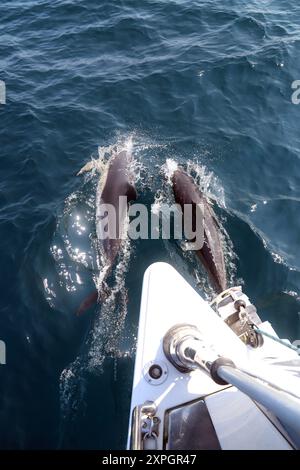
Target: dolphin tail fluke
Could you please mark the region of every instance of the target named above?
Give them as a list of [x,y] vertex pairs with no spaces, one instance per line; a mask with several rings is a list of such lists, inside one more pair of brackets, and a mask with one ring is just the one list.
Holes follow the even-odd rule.
[[79,171],[76,175],[77,176],[79,176],[94,169],[98,169],[98,162],[95,160],[91,160],[85,164]]

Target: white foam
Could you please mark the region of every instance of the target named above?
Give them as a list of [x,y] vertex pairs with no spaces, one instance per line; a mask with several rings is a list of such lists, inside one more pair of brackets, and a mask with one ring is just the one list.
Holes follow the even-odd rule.
[[206,166],[198,162],[188,160],[187,165],[187,171],[194,179],[196,184],[207,197],[214,200],[220,207],[226,208],[225,193],[224,189],[218,177],[214,173],[213,171],[208,170]]
[[[294,298],[298,301],[300,300],[300,295],[295,291],[291,291],[291,290],[289,291],[282,291],[286,294]],[[300,315],[300,312],[299,313]]]
[[168,158],[162,168],[165,175],[169,183],[171,184],[171,181],[175,171],[178,169],[178,165],[176,161],[170,158]]

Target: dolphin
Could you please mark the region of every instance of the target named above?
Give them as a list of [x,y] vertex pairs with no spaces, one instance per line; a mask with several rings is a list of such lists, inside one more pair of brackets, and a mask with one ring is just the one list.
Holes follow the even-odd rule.
[[[182,211],[184,211],[184,205],[188,204],[192,205],[192,214],[193,220],[196,215],[196,205],[200,205],[202,209],[204,236],[204,243],[201,249],[194,252],[202,263],[207,272],[212,283],[216,291],[221,292],[227,288],[227,278],[224,259],[224,255],[222,247],[222,240],[220,234],[220,227],[218,223],[217,218],[209,201],[202,192],[196,185],[192,177],[187,174],[182,168],[178,167],[171,176],[171,181],[176,203],[181,206]],[[192,220],[193,231],[196,223]]]
[[[85,165],[76,175],[81,175],[86,172],[95,169],[101,172],[97,188],[96,199],[96,230],[98,246],[103,263],[103,271],[100,277],[101,281],[98,287],[102,287],[105,280],[112,268],[116,258],[121,249],[122,243],[126,237],[125,231],[127,215],[127,209],[130,202],[136,200],[137,196],[136,190],[134,184],[134,174],[131,168],[132,157],[130,152],[126,150],[118,152],[114,152],[108,161],[104,163],[99,160],[92,160]],[[81,304],[76,315],[80,315],[86,310],[98,299],[98,292],[94,291]],[[105,209],[109,206],[115,209],[113,214]],[[120,203],[123,197],[126,203],[125,207]]]

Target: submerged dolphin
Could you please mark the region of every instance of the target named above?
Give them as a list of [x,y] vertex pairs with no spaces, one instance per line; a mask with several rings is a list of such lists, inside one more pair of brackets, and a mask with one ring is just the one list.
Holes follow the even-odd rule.
[[[118,153],[114,153],[108,161],[104,165],[97,160],[93,160],[87,163],[77,174],[80,175],[95,168],[101,172],[101,176],[98,184],[96,198],[96,230],[100,253],[104,266],[104,270],[101,277],[101,285],[112,269],[115,260],[121,248],[122,243],[124,239],[124,233],[127,216],[127,205],[132,201],[136,200],[137,194],[133,184],[134,176],[131,166],[132,158],[130,152],[124,150]],[[88,296],[82,303],[76,313],[79,315],[89,308],[96,301],[99,293],[95,291]],[[125,198],[127,204],[124,208],[120,203],[121,197]],[[114,207],[114,213],[104,210],[109,206]]]
[[[192,217],[194,218],[196,213],[195,208],[197,204],[201,205],[203,213],[204,243],[201,249],[195,252],[205,268],[216,290],[220,293],[227,288],[227,282],[225,265],[222,244],[222,240],[219,231],[219,225],[215,214],[209,202],[205,196],[196,185],[192,177],[187,174],[183,169],[177,168],[174,172],[171,178],[176,203],[180,205],[184,212],[184,205],[188,204],[192,205]],[[194,219],[191,224],[195,227]]]

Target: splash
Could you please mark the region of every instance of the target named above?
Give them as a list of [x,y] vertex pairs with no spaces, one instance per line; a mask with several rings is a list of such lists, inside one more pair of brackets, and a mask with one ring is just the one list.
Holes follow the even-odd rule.
[[209,171],[206,166],[188,159],[187,166],[187,171],[189,175],[193,177],[196,184],[206,196],[206,197],[215,201],[221,208],[226,208],[225,196],[225,192],[223,187],[218,177],[214,173],[213,171]]
[[[75,361],[62,371],[60,378],[60,404],[62,419],[62,423],[66,421],[71,422],[77,417],[80,410],[83,413],[85,409],[85,403],[84,399],[85,391],[85,386],[83,376],[83,370],[84,364],[81,358],[77,357]],[[63,434],[63,430],[61,427],[61,434]]]
[[[107,297],[102,301],[99,315],[96,316],[93,328],[88,340],[89,344],[88,363],[89,369],[98,369],[101,373],[103,361],[107,355],[118,357],[123,354],[119,347],[121,342],[127,313],[127,302],[126,275],[129,265],[132,247],[129,239],[125,239],[122,244],[120,254],[110,282],[105,286]],[[98,278],[95,283],[100,297],[103,286],[103,276],[100,272]]]
[[[275,263],[280,264],[282,264],[288,266],[283,256],[275,252],[271,251],[271,255]],[[268,247],[266,244],[265,248],[268,249]]]
[[152,214],[156,215],[160,214],[162,205],[167,202],[167,200],[166,196],[162,190],[157,190],[157,191],[154,197],[154,201],[151,207],[151,210]]
[[249,224],[252,229],[257,236],[261,239],[264,249],[270,254],[273,260],[276,264],[278,264],[282,265],[286,267],[290,270],[296,270],[296,269],[290,266],[282,254],[277,253],[274,249],[272,245],[270,240],[265,236],[263,232],[257,229],[253,224]]
[[283,293],[289,296],[294,298],[298,301],[300,301],[300,296],[298,292],[290,290],[288,291],[289,290],[284,290]]
[[131,153],[133,149],[133,135],[130,135],[127,139],[124,144],[124,148],[127,152]]
[[164,174],[167,179],[168,184],[172,185],[172,178],[174,174],[174,172],[178,169],[178,165],[176,161],[172,159],[168,158],[162,168],[162,170]]
[[228,286],[244,285],[244,280],[241,278],[237,278],[237,269],[236,262],[238,257],[234,250],[234,246],[232,241],[227,231],[226,230],[224,225],[226,221],[225,217],[219,219],[220,232],[222,239],[224,258],[226,269],[228,282]]

